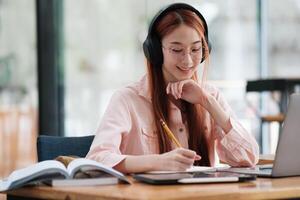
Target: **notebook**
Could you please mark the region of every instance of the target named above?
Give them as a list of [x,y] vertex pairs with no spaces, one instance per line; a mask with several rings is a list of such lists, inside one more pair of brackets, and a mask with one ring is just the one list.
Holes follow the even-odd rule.
[[276,151],[273,165],[261,166],[257,166],[254,168],[235,168],[225,169],[222,171],[227,171],[247,174],[251,174],[256,175],[262,177],[275,177],[300,176],[300,158],[299,154],[300,150],[300,125],[299,121],[300,117],[300,94],[295,94],[290,95],[290,96],[287,114],[283,124],[282,131],[280,134]]
[[172,184],[182,184],[203,183],[210,183],[239,182],[255,180],[256,176],[252,175],[235,173],[231,172],[213,172],[210,171],[206,172],[197,172],[187,173],[189,172],[183,173],[179,173],[157,174],[150,174],[146,173],[142,174],[132,174],[133,178],[137,180],[145,183],[157,185]]

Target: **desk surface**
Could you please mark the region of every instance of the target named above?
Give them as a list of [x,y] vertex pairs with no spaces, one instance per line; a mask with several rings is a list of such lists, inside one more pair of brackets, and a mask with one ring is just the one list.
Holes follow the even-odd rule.
[[187,185],[174,185],[156,186],[143,184],[133,181],[133,185],[125,185],[123,184],[107,186],[81,187],[65,187],[57,188],[44,186],[23,188],[7,192],[11,195],[22,196],[35,198],[54,199],[132,199],[130,200],[139,199],[155,199],[159,200],[164,199],[204,199],[208,200],[213,199],[274,199],[278,199],[300,197],[300,177],[291,177],[287,178],[280,178],[274,179],[264,178],[260,178],[255,181],[242,183],[201,184]]

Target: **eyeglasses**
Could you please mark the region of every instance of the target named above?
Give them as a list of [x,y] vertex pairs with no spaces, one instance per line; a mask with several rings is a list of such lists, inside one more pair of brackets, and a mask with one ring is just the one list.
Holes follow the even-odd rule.
[[191,57],[193,61],[199,61],[202,57],[202,51],[203,47],[202,46],[198,47],[194,47],[189,50],[189,51],[186,49],[182,47],[168,47],[162,46],[162,48],[168,50],[168,51],[173,58],[177,60],[183,60],[185,56],[185,55],[189,54]]

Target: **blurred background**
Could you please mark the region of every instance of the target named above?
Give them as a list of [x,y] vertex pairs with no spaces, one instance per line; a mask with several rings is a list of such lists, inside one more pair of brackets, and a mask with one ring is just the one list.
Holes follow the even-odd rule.
[[[163,0],[15,0],[0,0],[0,177],[6,176],[13,170],[36,162],[36,137],[40,134],[64,136],[78,136],[94,134],[111,96],[116,89],[138,80],[146,71],[145,60],[142,50],[142,43],[146,37],[148,25],[155,13],[165,5],[178,1]],[[245,1],[233,0],[191,0],[183,2],[189,3],[200,10],[208,22],[210,40],[212,44],[211,61],[207,79],[221,90],[245,127],[255,136],[261,147],[261,153],[267,154],[275,152],[282,119],[275,118],[284,112],[284,96],[280,90],[260,91],[249,85],[253,80],[296,80],[300,79],[300,37],[296,35],[300,32],[300,0],[249,0]],[[269,120],[264,119],[265,114],[275,117]],[[295,84],[293,91],[299,91],[299,87]]]

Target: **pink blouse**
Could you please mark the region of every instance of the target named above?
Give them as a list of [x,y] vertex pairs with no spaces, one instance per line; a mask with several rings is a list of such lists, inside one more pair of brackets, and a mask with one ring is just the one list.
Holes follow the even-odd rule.
[[[94,140],[86,157],[97,161],[112,167],[119,163],[129,155],[159,154],[158,137],[155,133],[155,125],[152,110],[150,91],[148,85],[148,79],[146,75],[140,81],[135,83],[115,92],[111,99],[106,111],[98,128]],[[258,162],[259,152],[259,147],[254,137],[245,130],[235,117],[232,110],[216,87],[207,84],[206,90],[215,97],[226,112],[230,114],[230,120],[232,128],[226,135],[219,125],[217,125],[207,111],[205,114],[205,129],[208,140],[208,150],[210,162],[214,167],[220,160],[232,166],[253,166]],[[187,126],[182,121],[181,112],[175,105],[171,103],[170,120],[169,127],[178,139],[180,143],[184,148],[188,148],[188,137]]]

